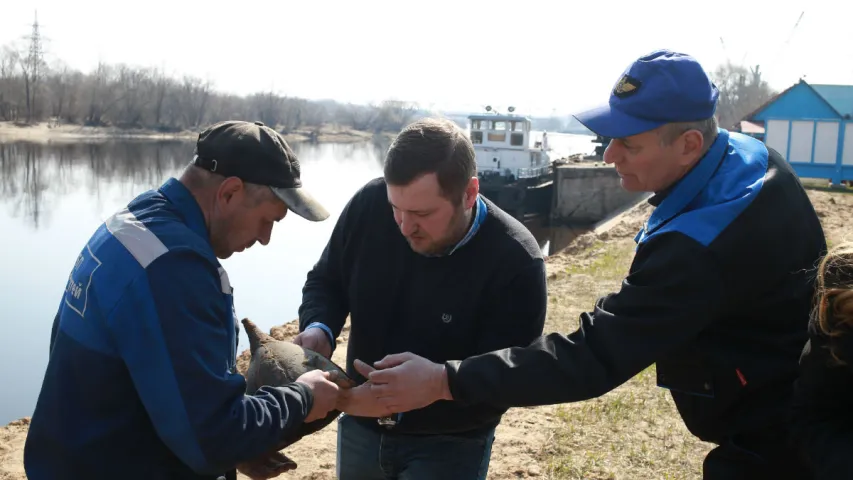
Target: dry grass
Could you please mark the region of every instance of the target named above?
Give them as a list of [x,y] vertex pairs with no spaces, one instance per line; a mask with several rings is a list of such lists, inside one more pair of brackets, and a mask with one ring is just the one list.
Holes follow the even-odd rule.
[[[655,367],[651,366],[618,388],[596,399],[556,407],[548,441],[538,458],[546,478],[567,479],[700,479],[702,460],[713,445],[696,439],[685,427],[667,390],[656,387]],[[576,329],[578,316],[584,309],[592,307],[599,296],[618,290],[633,258],[633,237],[650,212],[649,206],[643,205],[626,214],[624,221],[602,235],[588,234],[578,239],[562,254],[549,259],[549,316],[546,327],[548,331],[570,332]],[[829,246],[853,239],[853,197],[848,190],[832,190],[809,188],[808,193],[822,223]]]
[[[683,479],[701,478],[701,460],[712,446],[693,437],[683,424],[667,391],[656,386],[655,367],[651,366],[618,388],[596,399],[558,406],[556,410],[551,439],[540,458],[545,478],[566,479]],[[644,205],[630,213],[626,222],[603,236],[589,235],[580,251],[550,260],[549,279],[550,305],[546,331],[571,332],[577,328],[579,314],[592,307],[599,296],[617,290],[631,263],[634,247],[633,236],[650,210]]]

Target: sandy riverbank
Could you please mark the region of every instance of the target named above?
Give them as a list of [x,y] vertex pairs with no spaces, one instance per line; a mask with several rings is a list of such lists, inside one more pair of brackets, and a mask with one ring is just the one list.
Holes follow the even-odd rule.
[[[597,399],[572,404],[531,408],[513,408],[505,416],[497,431],[488,479],[544,478],[664,478],[701,479],[701,460],[711,446],[692,437],[683,425],[668,394],[654,385],[654,366],[613,391]],[[650,212],[649,204],[642,203],[607,224],[606,228],[577,237],[565,250],[548,258],[549,309],[546,331],[570,331],[576,328],[578,313],[591,307],[597,296],[617,289],[633,255],[633,236]],[[287,449],[286,453],[299,464],[299,469],[279,477],[283,479],[334,479],[336,427],[335,423]],[[818,212],[830,242],[836,244],[846,239],[852,240],[853,194],[810,190],[809,194]],[[0,428],[0,480],[24,480],[22,452],[29,419],[23,419]],[[272,328],[271,335],[288,340],[296,334],[296,326],[292,323]],[[332,359],[343,364],[349,330],[345,328]],[[243,370],[247,364],[248,352],[243,352],[238,366]]]
[[[44,122],[28,125],[17,124],[10,122],[0,122],[0,141],[8,141],[21,140],[37,142],[84,141],[100,141],[112,139],[146,139],[157,140],[180,139],[193,141],[197,138],[199,131],[195,130],[186,130],[179,132],[165,133],[147,129],[128,129],[113,127],[91,127],[69,124],[54,125]],[[322,143],[343,143],[364,142],[372,140],[375,136],[373,133],[332,126],[325,126],[317,132],[316,141]],[[283,136],[290,143],[311,141],[314,135],[312,129],[298,129]],[[382,132],[380,136],[388,138],[394,137],[391,133]]]

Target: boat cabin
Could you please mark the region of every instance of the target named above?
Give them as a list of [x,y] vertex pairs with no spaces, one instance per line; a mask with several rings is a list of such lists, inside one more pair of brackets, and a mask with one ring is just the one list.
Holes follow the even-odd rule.
[[[490,112],[469,115],[469,135],[474,147],[477,158],[477,169],[480,177],[500,176],[510,180],[542,176],[550,174],[550,160],[546,140],[541,141],[530,147],[531,119],[521,115]],[[509,112],[514,110],[511,106]]]
[[474,145],[480,145],[494,147],[518,149],[526,149],[529,144],[530,120],[520,115],[512,115],[485,114],[481,115],[469,115],[470,137]]

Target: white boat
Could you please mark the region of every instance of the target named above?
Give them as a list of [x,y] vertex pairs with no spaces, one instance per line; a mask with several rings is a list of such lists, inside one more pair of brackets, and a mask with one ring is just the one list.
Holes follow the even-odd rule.
[[551,188],[553,184],[553,171],[547,139],[547,132],[543,133],[543,140],[533,142],[531,138],[531,120],[526,116],[514,114],[514,108],[509,106],[507,114],[494,112],[491,107],[486,107],[486,113],[474,114],[469,115],[469,136],[474,146],[481,193],[503,209],[520,219],[533,215],[549,213],[551,199]]

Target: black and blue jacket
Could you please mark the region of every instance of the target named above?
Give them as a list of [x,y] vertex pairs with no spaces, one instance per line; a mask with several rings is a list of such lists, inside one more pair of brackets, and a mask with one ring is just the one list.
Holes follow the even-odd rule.
[[237,327],[229,278],[212,251],[201,210],[190,192],[175,179],[170,179],[159,189],[145,192],[100,225],[74,262],[53,326],[49,360],[25,445],[24,464],[29,480],[88,479],[215,479],[227,473],[231,477],[236,464],[274,449],[282,437],[300,425],[313,404],[310,389],[298,383],[280,388],[265,387],[252,396],[245,395],[246,380],[236,371]]
[[823,231],[809,198],[792,169],[779,154],[751,137],[720,130],[715,142],[697,165],[674,186],[649,200],[656,208],[636,238],[637,248],[630,270],[619,291],[600,298],[592,310],[580,315],[580,327],[572,334],[549,333],[525,348],[509,348],[457,361],[446,362],[450,387],[454,399],[463,403],[482,402],[505,407],[563,403],[594,398],[614,389],[654,363],[659,385],[668,388],[689,430],[704,441],[719,442],[736,434],[784,425],[791,398],[792,385],[798,373],[798,358],[806,340],[815,268],[826,247]]

